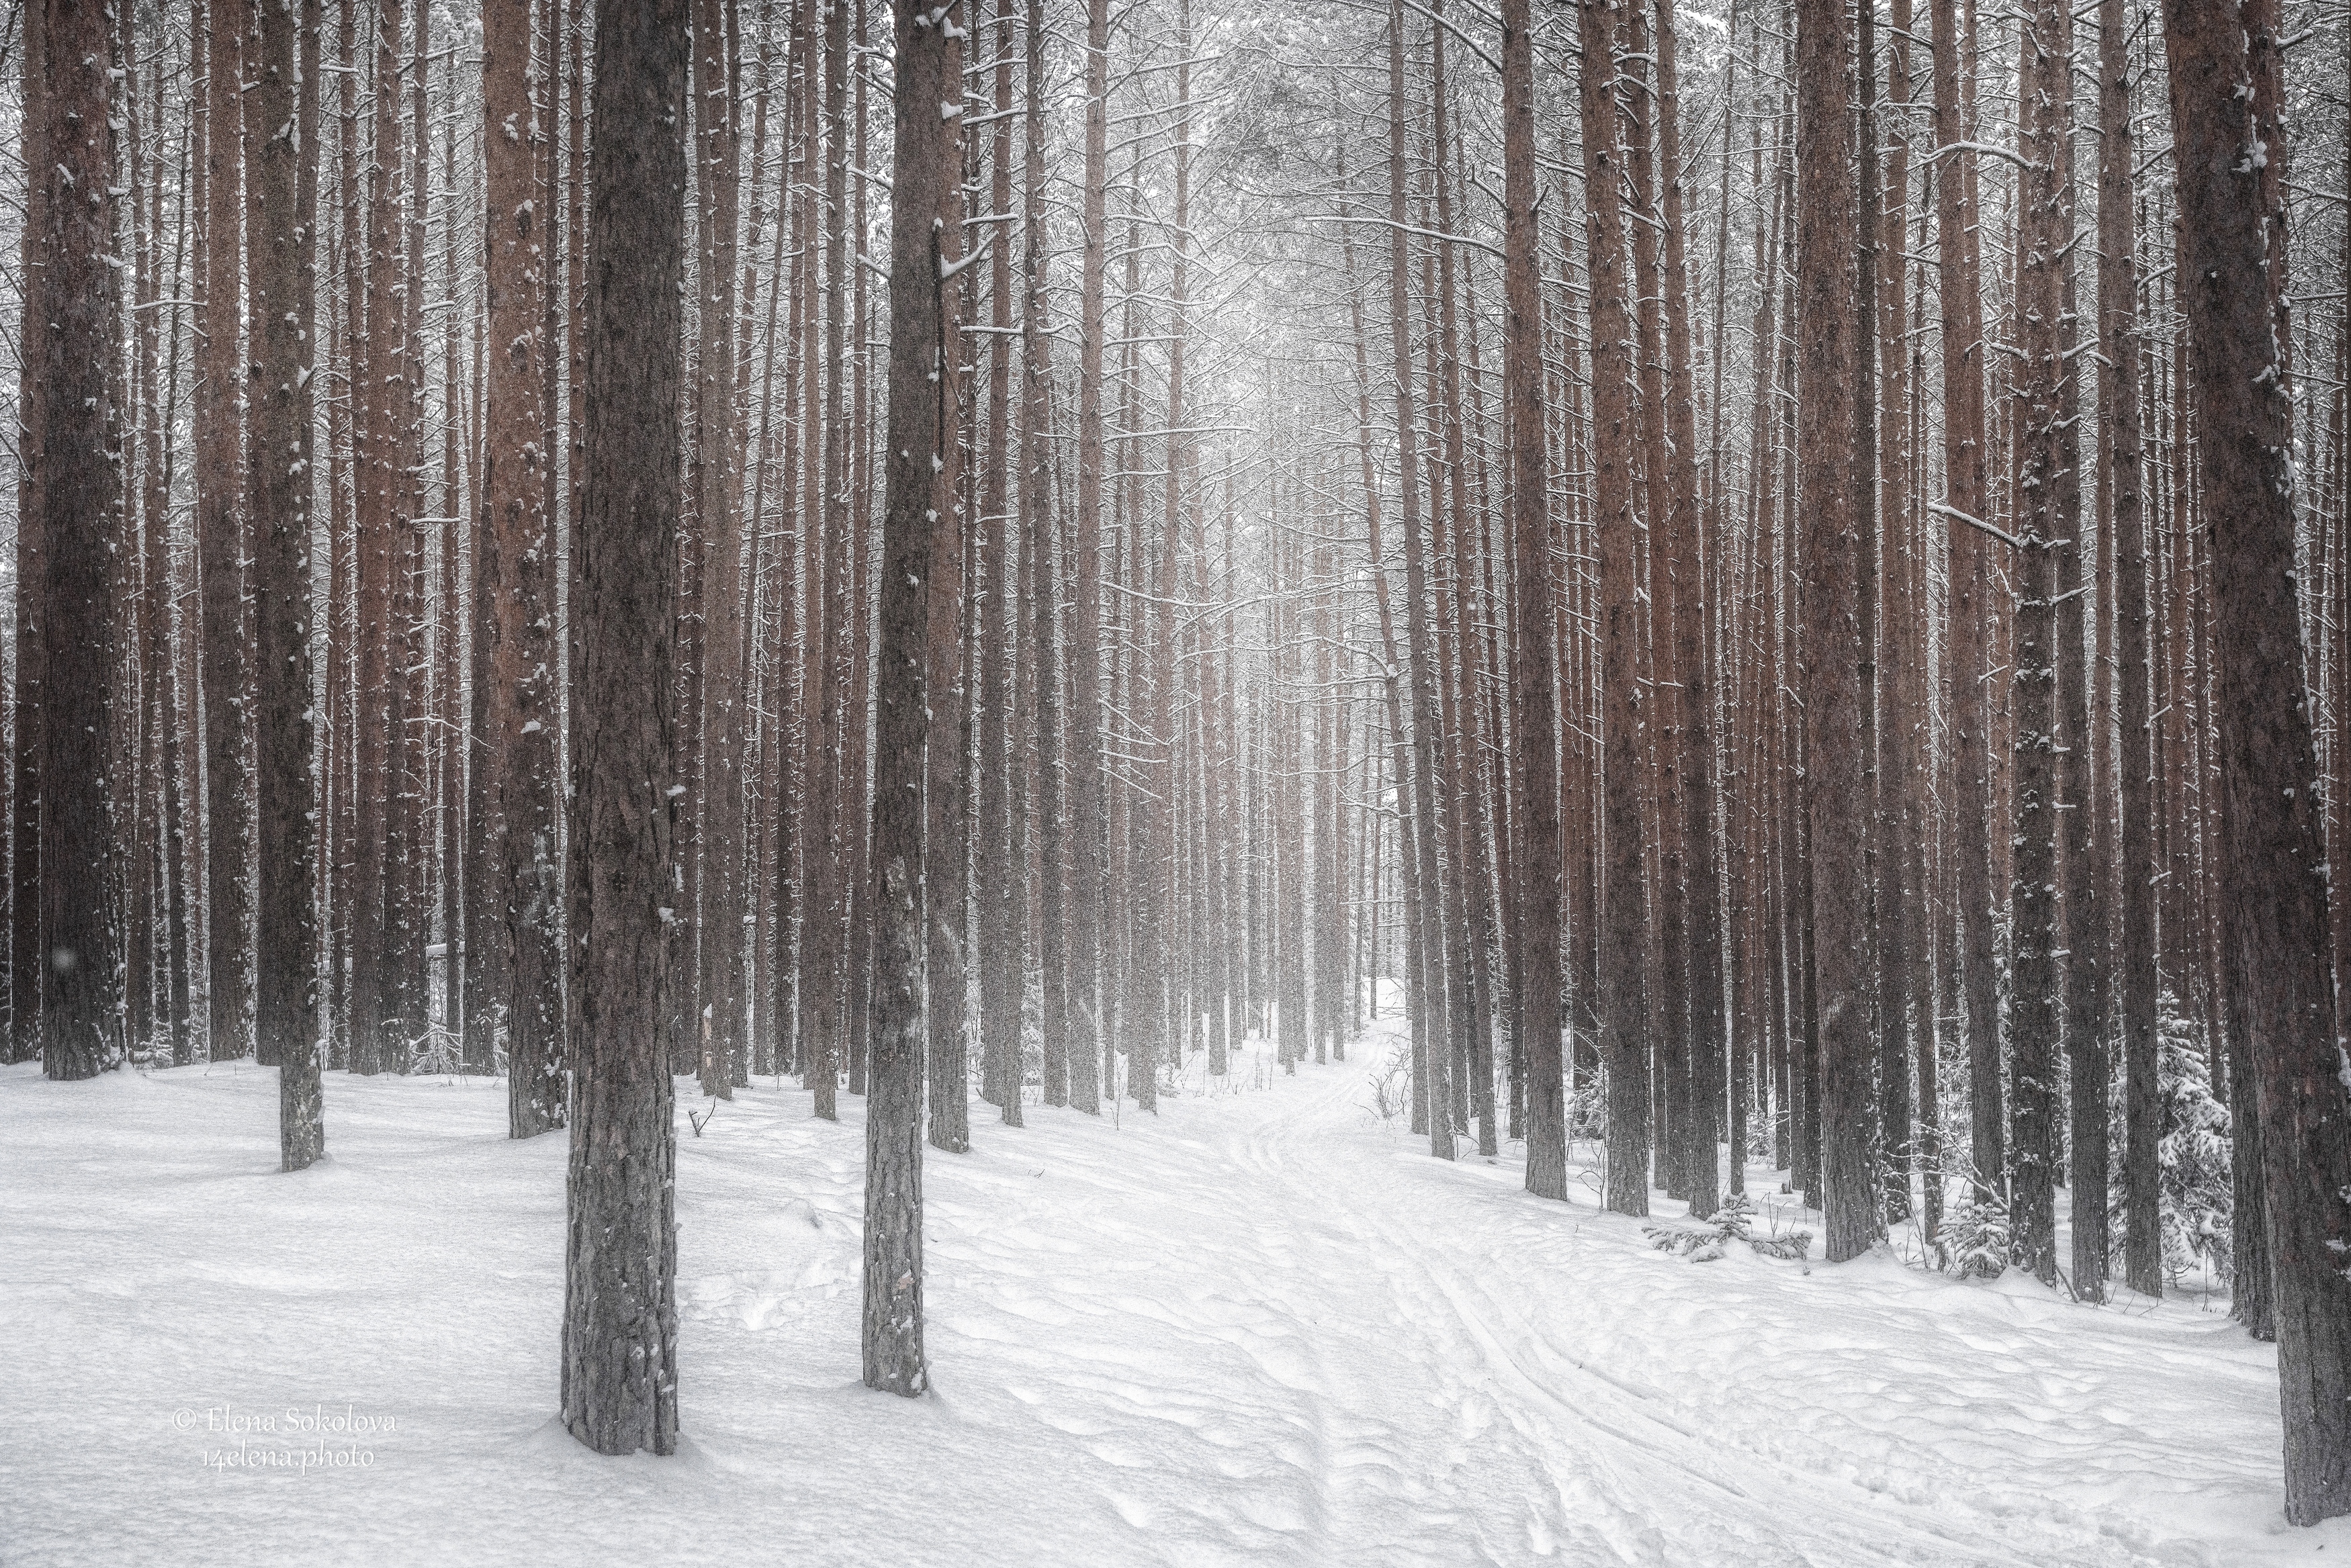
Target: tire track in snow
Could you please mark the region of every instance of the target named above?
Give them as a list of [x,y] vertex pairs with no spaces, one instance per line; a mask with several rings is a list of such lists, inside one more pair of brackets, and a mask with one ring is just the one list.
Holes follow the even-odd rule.
[[[1670,1394],[1641,1386],[1562,1347],[1520,1314],[1519,1292],[1506,1296],[1489,1282],[1501,1249],[1470,1250],[1482,1230],[1461,1211],[1460,1168],[1427,1167],[1432,1181],[1398,1172],[1392,1156],[1368,1161],[1352,1120],[1361,1074],[1347,1068],[1251,1128],[1234,1153],[1236,1164],[1286,1191],[1286,1204],[1322,1204],[1363,1250],[1358,1262],[1378,1277],[1425,1347],[1417,1360],[1440,1384],[1468,1363],[1515,1397],[1495,1401],[1517,1440],[1510,1459],[1548,1478],[1560,1505],[1555,1514],[1530,1501],[1531,1545],[1600,1550],[1604,1560],[1569,1552],[1569,1559],[1660,1564],[1909,1561],[1969,1566],[2152,1563],[2104,1532],[2005,1511],[1946,1519],[1844,1478],[1745,1448],[1736,1428],[1711,1431],[1669,1409]],[[1381,1202],[1401,1198],[1417,1232],[1407,1237]],[[1484,1195],[1514,1210],[1518,1204],[1488,1187]],[[1546,1351],[1539,1367],[1520,1345]],[[1362,1200],[1332,1202],[1343,1191]]]
[[[1330,1157],[1348,1152],[1343,1126],[1360,1075],[1343,1067],[1332,1078],[1249,1131],[1233,1152],[1235,1163],[1267,1185],[1262,1199],[1278,1212],[1320,1214],[1332,1229],[1320,1282],[1364,1304],[1384,1300],[1392,1330],[1411,1335],[1408,1345],[1378,1345],[1377,1369],[1355,1393],[1364,1405],[1388,1407],[1384,1416],[1400,1448],[1415,1449],[1414,1407],[1440,1407],[1455,1415],[1465,1456],[1436,1479],[1447,1492],[1469,1494],[1454,1509],[1489,1562],[1518,1562],[1560,1552],[1574,1563],[1662,1563],[1659,1541],[1642,1515],[1588,1467],[1562,1467],[1551,1458],[1551,1434],[1537,1428],[1516,1402],[1475,1384],[1479,1369],[1491,1386],[1495,1372],[1459,1333],[1458,1314],[1409,1247],[1367,1216],[1366,1194],[1377,1202],[1381,1185],[1335,1181]],[[1346,1530],[1348,1537],[1400,1541],[1411,1528],[1436,1522],[1432,1515]],[[1508,1543],[1485,1538],[1504,1516],[1518,1533]],[[1385,1500],[1367,1500],[1372,1512]]]

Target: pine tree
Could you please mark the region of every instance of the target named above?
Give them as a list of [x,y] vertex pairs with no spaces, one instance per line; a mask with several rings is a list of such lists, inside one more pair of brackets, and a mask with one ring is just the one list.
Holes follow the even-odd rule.
[[256,691],[259,863],[256,950],[256,1038],[279,1066],[281,1151],[284,1169],[304,1169],[324,1153],[320,1073],[320,984],[317,895],[319,799],[314,767],[312,528],[313,382],[317,71],[303,69],[305,54],[316,62],[318,0],[307,0],[298,13],[291,5],[262,5],[254,90],[260,124],[270,129],[255,149],[249,276],[253,301],[248,507],[255,523]]
[[[42,943],[40,769],[45,752],[41,722],[46,581],[43,527],[36,525],[39,447],[36,440],[22,439],[16,493],[15,674],[10,732],[9,972],[10,1019],[5,1054],[12,1063],[31,1060],[42,1054],[40,1007],[47,967]],[[24,30],[21,109],[28,169],[43,166],[31,161],[47,124],[40,13],[27,15]],[[47,182],[37,178],[26,182],[21,257],[25,276],[31,277],[48,241]],[[32,347],[39,339],[20,336],[19,418],[26,432],[38,431],[44,422],[42,379],[47,358]]]
[[2283,211],[2261,150],[2283,145],[2277,84],[2283,67],[2275,0],[2167,1],[2164,13],[2179,196],[2179,274],[2189,327],[2205,517],[2211,531],[2220,779],[2226,805],[2219,864],[2222,939],[2234,945],[2259,1118],[2277,1324],[2288,1521],[2301,1525],[2351,1512],[2351,1282],[2342,1265],[2351,1232],[2351,1108],[2342,1079],[2332,992],[2332,947],[2317,803],[2308,784],[2318,775],[2302,664],[2291,463],[2291,393],[2275,327],[2287,241]]
[[[1405,542],[1408,680],[1410,684],[1414,891],[1421,933],[1416,972],[1432,1017],[1425,1050],[1416,1064],[1416,1092],[1426,1109],[1426,1128],[1435,1158],[1454,1158],[1452,1034],[1445,992],[1448,966],[1439,868],[1437,798],[1441,730],[1428,608],[1432,591],[1426,560],[1415,427],[1409,308],[1407,161],[1403,4],[1398,0],[1389,16],[1389,193],[1391,340],[1395,371],[1400,528]],[[1427,499],[1432,514],[1439,504],[1432,481]]]
[[2148,525],[2143,475],[2140,400],[2141,335],[2138,319],[2129,26],[2123,0],[2101,0],[2100,14],[2099,275],[2102,529],[2113,535],[2116,708],[2119,739],[2116,770],[2120,805],[2117,847],[2119,898],[2116,955],[2126,1103],[2122,1170],[2125,1212],[2124,1276],[2134,1291],[2162,1293],[2156,1133],[2157,960],[2154,802],[2157,747],[2150,715]]
[[1797,8],[1798,191],[1797,329],[1801,363],[1797,460],[1802,474],[1805,580],[1802,679],[1812,928],[1810,977],[1817,989],[1821,1052],[1817,1082],[1827,1260],[1844,1262],[1869,1250],[1878,1225],[1867,1156],[1873,1134],[1869,1065],[1872,1051],[1866,911],[1867,757],[1861,688],[1869,628],[1863,623],[1861,531],[1868,525],[1856,502],[1866,481],[1855,474],[1854,373],[1859,333],[1855,313],[1858,221],[1852,134],[1844,107],[1853,101],[1854,53],[1842,6],[1826,0],[1802,0]]
[[[1986,693],[1989,668],[1984,597],[1990,587],[1987,538],[1971,524],[1984,518],[1988,490],[1978,213],[1966,150],[1937,161],[1936,184],[1944,420],[1944,501],[1930,506],[1949,533],[1949,653],[1954,816],[1959,823],[1988,823],[1993,811]],[[1959,949],[1954,957],[1964,988],[1971,1121],[1971,1157],[1980,1178],[1996,1186],[2003,1180],[2005,1156],[1993,944],[1991,835],[1961,831],[1952,843]],[[1963,60],[1959,0],[1932,0],[1934,134],[1938,148],[1971,142],[1970,60]]]
[[1505,290],[1508,318],[1505,349],[1510,468],[1510,536],[1516,566],[1513,597],[1521,609],[1512,644],[1512,686],[1516,696],[1514,818],[1520,838],[1515,894],[1520,974],[1514,990],[1526,1065],[1527,1189],[1543,1198],[1566,1198],[1566,1132],[1561,1055],[1560,985],[1560,836],[1554,653],[1548,607],[1554,597],[1543,422],[1539,238],[1536,223],[1535,112],[1531,9],[1526,0],[1504,0],[1502,48],[1506,223]]
[[1618,39],[1612,6],[1586,0],[1581,7],[1582,109],[1593,389],[1591,514],[1600,561],[1601,661],[1604,898],[1599,940],[1601,1058],[1608,1076],[1606,1207],[1621,1214],[1647,1214],[1650,1152],[1650,1020],[1645,950],[1649,903],[1644,877],[1639,724],[1643,700],[1635,680],[1636,565],[1631,459],[1631,322],[1624,270],[1625,237],[1619,190],[1624,164],[1615,94]]
[[2013,575],[2017,596],[2012,675],[2015,768],[2012,800],[2011,996],[2006,1027],[2011,1063],[2011,1200],[2017,1262],[2048,1283],[2055,1278],[2053,1148],[2060,1030],[2057,961],[2057,661],[2055,585],[2060,468],[2059,383],[2067,371],[2061,358],[2059,256],[2067,241],[2059,181],[2058,141],[2065,128],[2056,107],[2067,63],[2058,46],[2058,0],[2043,0],[2024,25],[2021,152],[2028,161],[2022,182],[2017,308],[2021,355],[2010,418],[2019,431],[2022,459],[2018,484]]
[[[1025,907],[1025,891],[1017,882],[1013,855],[1016,807],[1010,785],[1017,627],[1009,504],[1011,364],[1016,347],[1012,326],[1011,245],[1008,233],[990,243],[987,402],[982,438],[977,592],[972,607],[978,649],[976,898],[979,909],[999,913],[979,920],[977,930],[984,1096],[998,1105],[1006,1125],[1022,1125],[1020,1002],[1025,968],[1024,921],[1002,913]],[[1008,0],[997,0],[989,36],[995,63],[988,213],[1008,216],[1012,209],[1012,47]]]
[[494,0],[484,23],[485,285],[489,341],[485,400],[484,479],[474,587],[484,608],[477,624],[486,645],[476,662],[485,714],[475,763],[486,774],[481,839],[498,858],[474,870],[487,889],[488,929],[469,934],[466,959],[492,977],[494,1014],[507,1033],[509,1132],[519,1138],[563,1126],[563,899],[555,737],[561,658],[555,634],[556,533],[547,503],[546,318],[550,217],[538,199],[538,171],[552,128],[541,119],[537,90],[543,80],[529,50],[532,0]]
[[108,7],[88,0],[41,0],[25,14],[44,73],[26,162],[38,189],[35,268],[26,287],[23,337],[38,369],[37,425],[28,431],[30,509],[23,524],[40,535],[42,701],[49,714],[71,713],[78,722],[40,724],[40,938],[46,959],[37,1017],[44,1070],[49,1079],[85,1079],[121,1064],[121,869],[109,777],[115,761],[118,582],[115,547],[124,518],[116,347],[121,292],[114,255],[116,140]]
[[[703,1092],[729,1099],[745,1047],[747,1004],[745,896],[747,846],[743,755],[749,738],[746,598],[742,523],[737,512],[736,394],[741,148],[736,105],[739,91],[740,25],[735,0],[696,0],[694,75],[701,220],[697,228],[703,296],[692,482],[707,558],[702,582],[704,684],[702,785],[696,838],[702,860],[696,1058]],[[829,27],[846,29],[845,5],[835,4]]]
[[934,12],[920,0],[894,0],[895,73],[888,400],[872,855],[875,939],[872,1092],[867,1120],[862,1342],[865,1385],[912,1397],[928,1389],[923,1322],[922,1104],[927,1037],[924,1000],[925,933],[920,886],[924,830],[924,753],[930,724],[925,683],[933,639],[930,599],[948,583],[934,580],[937,535],[959,527],[945,441],[956,427],[957,376],[944,298],[960,252],[962,139],[960,111],[963,26],[949,26],[954,7]]
[[1071,1105],[1095,1114],[1104,1087],[1100,1067],[1107,1037],[1102,1016],[1107,995],[1102,890],[1106,883],[1100,641],[1103,465],[1102,369],[1107,222],[1106,205],[1110,0],[1087,0],[1087,13],[1079,379],[1077,509],[1071,592],[1074,604],[1068,645],[1070,743],[1067,770],[1072,844],[1070,879]]
[[239,399],[241,262],[243,43],[251,30],[251,0],[209,0],[205,48],[202,291],[197,301],[193,422],[197,537],[202,599],[207,916],[208,1056],[218,1061],[247,1054],[252,1005],[250,961],[253,832],[248,739],[246,592],[243,563],[248,548],[239,481],[244,465]]
[[672,665],[677,528],[684,472],[680,438],[689,32],[686,0],[599,0],[596,12],[588,290],[580,346],[586,359],[578,590],[572,611],[578,662],[571,712],[571,921],[576,1016],[567,1054],[572,1075],[562,1414],[567,1430],[600,1454],[674,1453],[677,1440],[677,1342],[672,1082],[662,1033],[679,913],[655,899],[674,884],[673,837],[680,767]]

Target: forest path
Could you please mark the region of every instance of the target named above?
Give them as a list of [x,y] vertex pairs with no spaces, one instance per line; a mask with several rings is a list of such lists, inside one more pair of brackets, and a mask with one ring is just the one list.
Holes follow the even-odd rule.
[[[825,1124],[791,1085],[747,1089],[678,1142],[682,1453],[674,1460],[597,1459],[555,1427],[565,1140],[507,1141],[500,1083],[327,1075],[329,1160],[291,1178],[276,1171],[275,1075],[240,1064],[50,1085],[31,1067],[0,1068],[0,1251],[16,1376],[1,1380],[0,1563],[227,1563],[296,1552],[357,1563],[691,1562],[971,1565],[1562,1563],[1660,1567],[2238,1563],[2351,1550],[2351,1526],[2283,1531],[2272,1356],[2192,1302],[2085,1309],[2018,1281],[1964,1286],[1880,1256],[1830,1269],[1736,1255],[1699,1265],[1663,1257],[1579,1179],[1564,1205],[1526,1196],[1515,1158],[1444,1162],[1373,1109],[1373,1062],[1395,1047],[1386,1020],[1348,1062],[1278,1073],[1255,1042],[1215,1093],[1195,1065],[1155,1117],[1030,1107],[1019,1131],[974,1104],[975,1148],[925,1161],[931,1398],[905,1403],[856,1381],[862,1101]],[[365,1448],[367,1465],[287,1471],[225,1458],[273,1448]],[[378,1424],[357,1435],[290,1430],[319,1407]],[[215,1412],[275,1418],[276,1430],[217,1431]]]
[[2275,1508],[2274,1393],[2267,1357],[2216,1318],[2179,1304],[2139,1314],[2077,1308],[2019,1282],[1973,1288],[1909,1270],[1883,1254],[1837,1270],[1768,1261],[1745,1251],[1703,1265],[1666,1258],[1648,1245],[1637,1222],[1595,1211],[1596,1174],[1563,1207],[1529,1197],[1518,1158],[1431,1160],[1424,1142],[1369,1116],[1364,1066],[1305,1067],[1262,1116],[1236,1115],[1219,1133],[1220,1160],[1248,1179],[1224,1198],[1259,1252],[1290,1260],[1259,1285],[1338,1372],[1323,1385],[1322,1423],[1350,1434],[1321,1480],[1332,1538],[1359,1543],[1355,1561],[1419,1562],[1467,1549],[1471,1561],[1661,1564],[1878,1563],[2036,1564],[2242,1562],[2255,1544],[2210,1538],[2229,1512]]

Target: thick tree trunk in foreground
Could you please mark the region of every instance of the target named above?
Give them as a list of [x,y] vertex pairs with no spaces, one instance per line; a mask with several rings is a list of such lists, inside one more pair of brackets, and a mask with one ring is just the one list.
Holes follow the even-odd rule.
[[663,1037],[664,995],[677,929],[671,867],[677,758],[672,659],[678,516],[688,33],[686,0],[598,0],[589,273],[582,345],[587,365],[577,600],[571,608],[579,680],[571,709],[574,825],[571,836],[576,1028],[569,1047],[573,1077],[562,1391],[564,1425],[599,1453],[674,1452],[677,1431],[673,1088]]
[[40,187],[35,268],[26,286],[24,347],[38,366],[37,426],[31,430],[31,512],[21,523],[41,538],[43,701],[51,714],[71,714],[77,722],[40,725],[39,899],[45,964],[38,1017],[44,1071],[50,1079],[84,1079],[121,1064],[120,875],[109,775],[116,758],[116,539],[122,522],[122,481],[116,409],[120,269],[113,265],[115,130],[110,113],[110,10],[96,0],[38,0],[26,16],[47,67],[26,162]]
[[[255,695],[260,849],[256,953],[256,1037],[262,1058],[279,1064],[281,1159],[287,1170],[303,1169],[324,1153],[320,1064],[317,853],[319,794],[313,771],[311,502],[313,296],[308,283],[315,254],[315,184],[304,179],[301,165],[317,158],[315,140],[299,136],[301,100],[317,88],[302,79],[297,12],[290,4],[261,7],[260,55],[253,86],[259,124],[270,129],[255,151],[249,275],[254,300],[248,498],[256,527],[255,589],[257,662]],[[299,31],[316,35],[317,0],[305,0]]]
[[961,121],[940,111],[961,100],[961,28],[943,27],[920,0],[893,0],[896,57],[888,407],[871,860],[875,925],[872,1070],[866,1139],[862,1352],[866,1386],[912,1397],[926,1391],[922,1288],[922,1109],[926,1038],[921,879],[930,595],[951,586],[933,580],[935,535],[957,527],[949,447],[956,430],[956,375],[946,332],[947,265],[960,249]]
[[2335,1030],[2331,939],[2315,781],[2318,774],[2304,678],[2294,541],[2290,396],[2273,322],[2285,236],[2283,211],[2270,208],[2259,149],[2283,147],[2283,128],[2267,114],[2282,68],[2274,0],[2167,0],[2164,9],[2180,206],[2179,269],[2190,331],[2206,524],[2211,530],[2223,836],[2220,852],[2220,932],[2241,953],[2241,1003],[2261,1125],[2284,1437],[2287,1519],[2301,1525],[2351,1512],[2351,1284],[2342,1261],[2351,1231],[2351,1116]]

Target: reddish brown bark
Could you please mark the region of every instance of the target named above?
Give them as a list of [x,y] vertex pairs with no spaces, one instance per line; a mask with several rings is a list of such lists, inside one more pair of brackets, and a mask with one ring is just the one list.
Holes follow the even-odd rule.
[[662,1032],[677,913],[647,894],[671,886],[678,752],[672,661],[677,522],[684,473],[680,439],[688,30],[686,0],[598,0],[587,288],[581,344],[586,358],[578,590],[572,611],[579,681],[570,711],[574,819],[571,839],[574,1025],[562,1403],[565,1428],[600,1454],[674,1453],[678,1438],[672,1082]]
[[2283,68],[2273,0],[2195,5],[2168,0],[2164,12],[2179,195],[2180,276],[2192,343],[2204,515],[2211,533],[2218,649],[2215,670],[2223,830],[2220,858],[2220,932],[2237,949],[2242,1013],[2261,1125],[2285,1440],[2286,1518],[2300,1525],[2351,1511],[2351,1285],[2341,1259],[2351,1240],[2351,1116],[2335,1030],[2331,939],[2314,780],[2318,775],[2302,667],[2291,455],[2291,398],[2273,318],[2280,305],[2285,226],[2262,150],[2283,147],[2278,84]]
[[1863,731],[1867,628],[1863,622],[1861,519],[1855,505],[1854,369],[1861,325],[1855,318],[1856,194],[1847,105],[1852,101],[1854,57],[1842,6],[1828,0],[1801,0],[1797,9],[1798,193],[1797,333],[1802,369],[1797,412],[1804,528],[1804,602],[1802,680],[1805,804],[1810,836],[1810,978],[1816,990],[1820,1035],[1821,1181],[1827,1260],[1839,1262],[1865,1253],[1876,1240],[1878,1215],[1869,1176],[1871,1021],[1866,917],[1867,736]]

